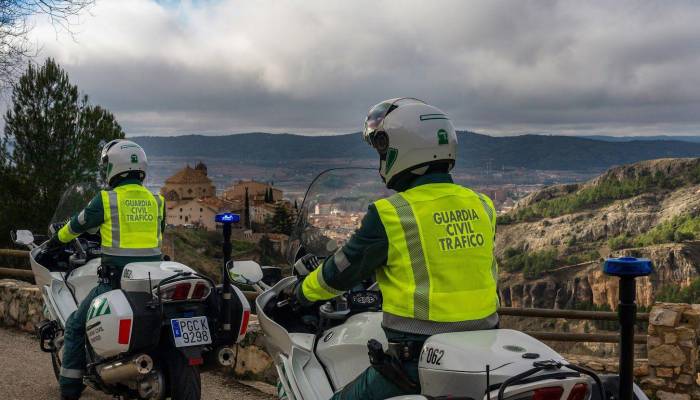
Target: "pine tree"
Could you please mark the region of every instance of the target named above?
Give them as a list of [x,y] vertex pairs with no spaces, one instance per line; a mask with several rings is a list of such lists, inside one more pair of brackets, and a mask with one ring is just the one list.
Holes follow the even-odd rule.
[[100,180],[99,168],[101,147],[112,139],[124,137],[124,133],[112,114],[101,107],[89,105],[88,96],[79,94],[77,86],[71,84],[68,76],[53,59],[49,59],[41,66],[29,65],[23,76],[13,85],[12,104],[5,116],[4,134],[0,141],[0,208],[5,216],[0,223],[0,232],[13,228],[28,228],[42,232],[46,228],[64,190],[73,183],[84,182],[97,184]]
[[293,220],[292,216],[287,208],[284,204],[278,204],[275,209],[273,216],[267,221],[268,228],[271,232],[276,233],[280,233],[290,235],[293,227]]
[[245,190],[244,211],[244,222],[246,229],[251,229],[250,210],[249,197],[248,193],[248,189],[246,186]]

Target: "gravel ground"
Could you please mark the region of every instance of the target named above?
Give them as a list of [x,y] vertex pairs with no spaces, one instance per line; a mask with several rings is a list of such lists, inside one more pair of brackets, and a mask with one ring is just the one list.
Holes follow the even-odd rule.
[[[54,377],[49,354],[40,351],[37,340],[31,335],[21,332],[0,328],[0,399],[4,400],[27,399],[39,400],[50,399],[59,399],[58,385]],[[237,382],[230,378],[210,373],[202,374],[202,399],[207,400],[239,400],[243,399],[252,400],[272,399],[273,397],[246,385]],[[88,389],[80,399],[89,400],[112,400],[110,396]]]

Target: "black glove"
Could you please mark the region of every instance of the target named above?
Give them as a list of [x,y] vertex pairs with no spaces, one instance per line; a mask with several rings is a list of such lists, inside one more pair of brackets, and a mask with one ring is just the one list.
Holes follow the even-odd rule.
[[45,246],[46,251],[51,252],[55,252],[59,250],[65,246],[65,244],[60,241],[57,234],[54,234],[49,240]]
[[323,259],[319,258],[312,254],[306,254],[299,259],[294,265],[294,268],[298,275],[304,277],[308,275],[317,268],[323,263]]
[[50,224],[49,229],[49,234],[53,236],[56,236],[61,228],[67,224],[64,222],[57,222],[59,223],[54,223]]
[[298,281],[294,285],[290,285],[282,291],[283,296],[287,301],[290,306],[293,310],[297,310],[304,307],[308,307],[313,305],[314,303],[306,300],[301,293],[304,278],[300,277]]

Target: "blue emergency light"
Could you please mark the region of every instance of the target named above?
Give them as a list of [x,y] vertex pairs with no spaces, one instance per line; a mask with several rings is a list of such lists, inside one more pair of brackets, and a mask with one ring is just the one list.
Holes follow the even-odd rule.
[[645,258],[625,257],[619,258],[610,258],[605,261],[603,270],[605,274],[620,277],[634,277],[647,276],[653,272],[653,265],[651,261]]
[[621,400],[634,400],[634,349],[635,327],[637,311],[636,296],[636,278],[649,275],[653,272],[653,264],[648,258],[622,257],[619,258],[609,258],[605,260],[603,270],[605,274],[619,278],[619,292],[618,315],[620,328],[619,355],[619,380],[617,398]]
[[215,221],[219,223],[235,223],[240,221],[240,216],[239,214],[229,213],[220,213],[222,214],[217,214],[215,218]]

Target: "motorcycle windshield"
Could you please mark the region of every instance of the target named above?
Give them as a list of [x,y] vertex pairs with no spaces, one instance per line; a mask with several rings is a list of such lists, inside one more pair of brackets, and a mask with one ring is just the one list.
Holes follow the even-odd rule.
[[71,185],[63,194],[51,220],[51,224],[58,223],[64,223],[74,215],[84,209],[93,197],[100,191],[100,187],[96,183],[84,182]]
[[378,199],[389,196],[391,192],[385,187],[380,178],[376,168],[338,168],[327,170],[318,175],[312,182],[307,190],[305,197],[300,209],[297,222],[290,238],[289,251],[287,255],[288,261],[293,264],[296,260],[300,247],[304,250],[302,254],[310,253],[320,257],[327,257],[344,244],[360,225],[369,205]]

